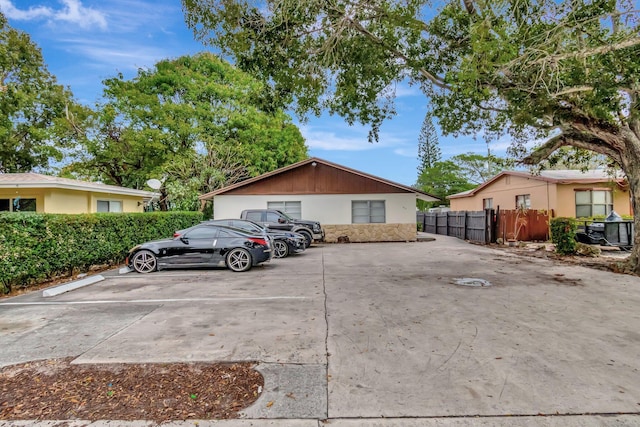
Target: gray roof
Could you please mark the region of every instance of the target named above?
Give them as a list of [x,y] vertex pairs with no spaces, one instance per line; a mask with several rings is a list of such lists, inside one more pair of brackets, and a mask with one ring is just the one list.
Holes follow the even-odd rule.
[[584,171],[576,170],[544,170],[540,172],[540,176],[558,180],[580,180],[584,179],[587,180],[600,179],[607,180],[615,178],[621,178],[624,176],[620,173],[614,176],[610,175],[608,171],[603,169],[596,169],[594,170],[588,170]]
[[0,189],[15,188],[53,188],[102,193],[107,193],[134,196],[145,198],[151,198],[156,194],[149,191],[139,190],[123,187],[98,183],[76,180],[33,173],[5,173],[0,175]]

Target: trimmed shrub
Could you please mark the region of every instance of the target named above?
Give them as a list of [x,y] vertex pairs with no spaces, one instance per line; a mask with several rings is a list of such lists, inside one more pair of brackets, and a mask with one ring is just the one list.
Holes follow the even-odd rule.
[[560,217],[551,219],[550,224],[552,242],[555,244],[555,251],[560,254],[563,255],[575,254],[577,249],[577,242],[575,238],[577,227],[576,219],[570,218]]
[[172,236],[175,231],[189,227],[203,220],[201,212],[154,212],[150,213],[107,213],[72,215],[61,214],[5,213],[0,214],[0,293],[7,293],[13,288],[26,288],[30,285],[61,275],[86,270],[93,265],[118,264],[124,260],[130,248],[142,242]]

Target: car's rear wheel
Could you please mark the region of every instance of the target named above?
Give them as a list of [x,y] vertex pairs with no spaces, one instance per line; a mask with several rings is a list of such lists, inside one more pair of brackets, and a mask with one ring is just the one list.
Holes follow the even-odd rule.
[[313,241],[313,237],[312,237],[311,233],[310,233],[306,231],[299,231],[299,233],[303,235],[305,238],[305,249],[310,247]]
[[234,248],[227,254],[226,259],[226,263],[228,268],[235,272],[242,272],[250,270],[252,266],[252,258],[250,253],[246,249],[240,248]]
[[280,240],[275,240],[274,243],[274,257],[277,258],[283,258],[289,255],[289,250],[288,246],[284,241]]
[[151,251],[145,250],[141,250],[134,255],[131,262],[131,265],[134,270],[139,273],[149,273],[155,271],[157,268],[157,259],[155,255]]

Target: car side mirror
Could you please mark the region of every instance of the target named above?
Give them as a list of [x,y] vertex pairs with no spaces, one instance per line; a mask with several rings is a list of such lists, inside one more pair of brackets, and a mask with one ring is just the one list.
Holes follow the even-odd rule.
[[286,223],[286,220],[283,218],[279,218],[278,221],[278,223],[282,224]]

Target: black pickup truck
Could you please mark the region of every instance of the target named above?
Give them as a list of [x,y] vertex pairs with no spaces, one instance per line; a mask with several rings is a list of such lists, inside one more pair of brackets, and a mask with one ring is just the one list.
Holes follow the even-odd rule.
[[240,218],[243,219],[253,221],[263,225],[268,228],[274,230],[284,230],[296,232],[305,236],[306,242],[306,247],[309,247],[314,240],[323,242],[325,234],[319,222],[292,218],[279,210],[267,209],[250,209],[242,211]]

